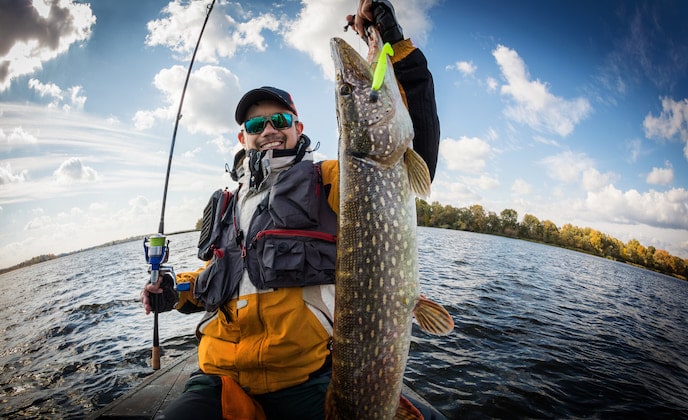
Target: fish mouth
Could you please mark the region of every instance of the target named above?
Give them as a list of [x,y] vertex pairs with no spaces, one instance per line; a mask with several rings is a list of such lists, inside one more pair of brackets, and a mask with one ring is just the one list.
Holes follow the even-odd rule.
[[330,41],[331,56],[333,58],[336,76],[338,82],[344,82],[347,77],[344,70],[351,72],[349,76],[365,83],[372,80],[368,64],[360,54],[344,40],[335,36]]

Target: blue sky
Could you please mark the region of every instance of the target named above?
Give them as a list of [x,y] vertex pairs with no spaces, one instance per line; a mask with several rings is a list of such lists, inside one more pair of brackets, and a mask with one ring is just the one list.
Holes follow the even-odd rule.
[[[442,135],[438,170],[429,200],[462,208],[476,203],[497,214],[507,208],[557,223],[596,228],[625,242],[633,238],[687,259],[688,255],[688,31],[688,5],[681,1],[580,1],[572,2],[488,0],[477,2],[402,0],[394,2],[404,33],[424,50],[434,77]],[[158,227],[164,179],[176,113],[189,60],[210,1],[99,0],[91,2],[0,0],[0,267],[10,266],[37,255],[71,251],[134,235],[155,233]],[[193,228],[212,190],[235,185],[223,170],[237,149],[234,106],[245,90],[268,84],[291,91],[308,135],[320,144],[317,158],[337,158],[337,134],[329,40],[338,35],[362,51],[365,46],[350,32],[343,32],[344,16],[356,10],[356,0],[287,0],[279,2],[216,2],[190,79],[175,147],[165,221],[166,232]]]

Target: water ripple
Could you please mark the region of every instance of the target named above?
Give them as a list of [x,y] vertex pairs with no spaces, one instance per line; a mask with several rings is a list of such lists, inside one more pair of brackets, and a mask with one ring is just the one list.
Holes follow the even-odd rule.
[[[456,323],[454,332],[447,337],[432,337],[414,325],[407,375],[412,387],[451,418],[688,418],[688,349],[685,345],[685,327],[688,323],[688,283],[622,264],[561,249],[511,239],[454,231],[420,228],[419,233],[420,291],[446,307]],[[147,277],[140,240],[60,258],[0,276],[4,294],[0,294],[0,400],[3,418],[80,418],[117,398],[152,372],[149,365],[153,318],[144,315],[137,297]],[[186,316],[172,312],[160,315],[160,333],[164,366],[195,346],[193,332],[200,315]],[[170,236],[176,272],[195,269],[199,265],[195,255],[197,233]],[[31,290],[15,279],[38,279]]]

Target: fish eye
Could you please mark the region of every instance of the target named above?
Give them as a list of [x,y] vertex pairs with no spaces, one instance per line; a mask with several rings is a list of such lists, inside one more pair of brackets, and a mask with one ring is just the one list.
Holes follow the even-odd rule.
[[339,94],[342,95],[349,95],[352,93],[353,89],[351,85],[347,83],[344,83],[340,85],[339,90]]

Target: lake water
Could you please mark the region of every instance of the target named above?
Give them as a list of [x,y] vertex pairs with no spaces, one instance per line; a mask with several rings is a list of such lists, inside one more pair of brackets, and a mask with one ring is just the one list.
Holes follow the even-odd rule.
[[[450,418],[550,418],[593,417],[688,418],[688,282],[607,260],[557,248],[505,238],[439,229],[419,228],[419,250],[422,293],[445,306],[456,322],[455,332],[447,337],[432,337],[415,328],[407,374],[410,384],[423,396]],[[153,316],[145,316],[138,299],[139,291],[147,276],[141,241],[136,241],[68,256],[0,275],[0,418],[82,418],[120,396],[152,372],[149,365]],[[163,367],[196,345],[192,333],[201,314],[181,315],[174,311],[160,315],[160,338],[163,349]],[[200,264],[195,257],[196,232],[170,236],[171,262],[177,272],[194,269]]]

